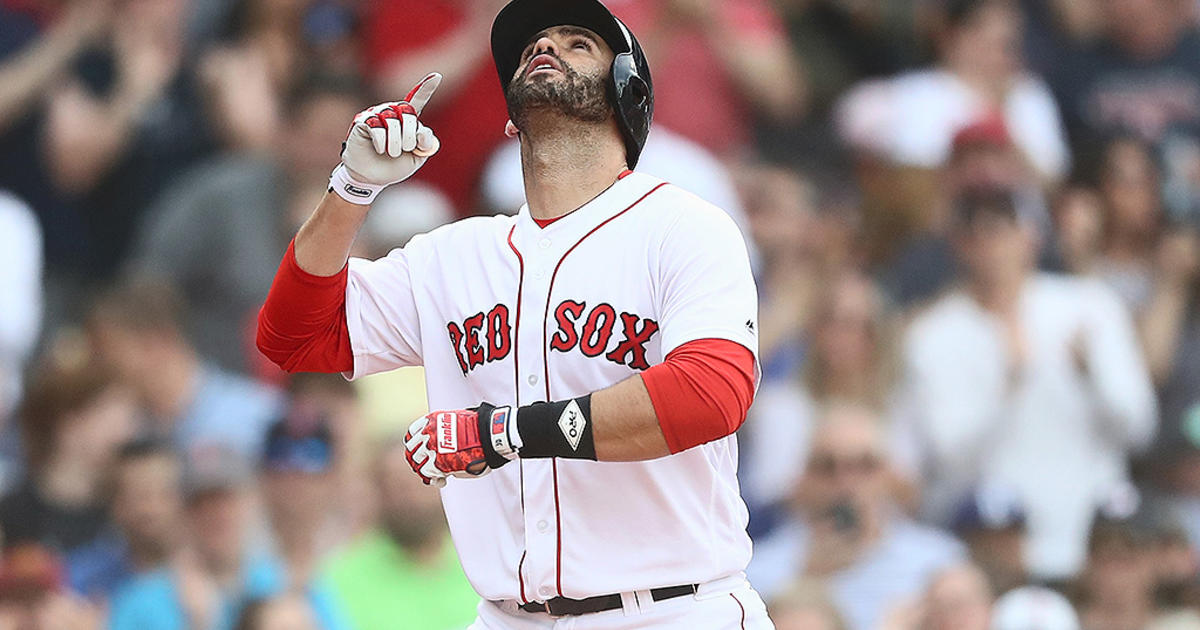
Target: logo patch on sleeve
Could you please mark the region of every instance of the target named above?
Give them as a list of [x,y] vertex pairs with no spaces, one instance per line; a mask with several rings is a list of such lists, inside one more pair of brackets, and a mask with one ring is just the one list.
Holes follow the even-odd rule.
[[457,418],[455,413],[438,413],[437,420],[437,447],[439,453],[447,454],[456,452],[458,450],[457,443]]
[[557,423],[572,450],[576,451],[581,441],[583,432],[586,424],[586,420],[576,401],[571,400],[565,408]]

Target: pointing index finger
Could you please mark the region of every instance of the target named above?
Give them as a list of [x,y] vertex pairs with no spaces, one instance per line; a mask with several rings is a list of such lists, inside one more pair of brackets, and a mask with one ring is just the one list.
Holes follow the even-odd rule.
[[419,115],[438,87],[442,79],[442,74],[434,72],[428,75],[411,90],[405,99],[415,110],[418,115]]

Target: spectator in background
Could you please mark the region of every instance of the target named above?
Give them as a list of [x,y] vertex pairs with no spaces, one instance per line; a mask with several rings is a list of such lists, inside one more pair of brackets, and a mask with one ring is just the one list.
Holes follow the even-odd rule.
[[216,140],[208,122],[203,93],[185,45],[184,20],[187,4],[184,0],[129,0],[113,13],[112,39],[85,56],[76,75],[58,83],[48,102],[42,147],[48,157],[52,184],[76,204],[89,250],[74,253],[73,268],[84,274],[88,283],[113,272],[125,257],[140,216],[171,175],[216,148]]
[[840,95],[860,80],[870,77],[893,75],[913,67],[924,61],[929,53],[925,37],[928,33],[930,12],[914,0],[890,0],[866,3],[843,0],[778,0],[776,4],[787,26],[792,46],[802,63],[806,79],[805,83],[814,115],[824,115]]
[[101,630],[102,616],[97,609],[71,596],[62,583],[62,566],[52,552],[38,545],[22,544],[7,549],[0,560],[0,628],[7,630]]
[[[246,602],[279,594],[287,589],[287,573],[276,560],[262,550],[249,545],[250,512],[254,478],[253,471],[239,454],[220,444],[195,446],[187,455],[184,480],[185,486],[187,530],[191,543],[169,565],[138,576],[118,590],[111,603],[109,626],[112,630],[182,630],[193,628],[232,630]],[[344,627],[332,618],[322,618],[323,630],[340,630]],[[320,599],[306,593],[311,605]]]
[[1093,272],[1103,243],[1105,224],[1104,217],[1105,213],[1104,200],[1094,188],[1080,182],[1073,182],[1062,189],[1055,198],[1052,214],[1053,224],[1053,237],[1051,258],[1047,266],[1053,270],[1075,275],[1086,275]]
[[134,440],[123,445],[118,453],[111,477],[112,486],[111,515],[117,531],[107,533],[91,544],[75,551],[67,557],[67,576],[73,591],[93,601],[106,601],[117,588],[132,578],[166,566],[182,546],[183,508],[181,469],[177,454],[164,442],[149,440]]
[[233,630],[322,630],[317,621],[315,613],[304,598],[293,595],[284,595],[270,599],[255,601],[245,606]]
[[463,574],[446,527],[439,496],[429,492],[410,471],[402,441],[394,440],[382,448],[371,470],[378,492],[379,513],[376,527],[339,553],[328,563],[327,577],[345,607],[353,626],[359,630],[389,630],[395,628],[419,627],[425,630],[455,630],[471,623],[479,599]]
[[294,590],[307,590],[326,616],[337,616],[339,605],[326,580],[316,576],[325,554],[341,543],[330,530],[330,523],[336,516],[328,508],[335,503],[338,488],[334,462],[335,450],[327,419],[320,409],[300,404],[293,406],[288,415],[273,425],[268,435],[262,459],[262,480],[263,496],[278,554],[287,571],[288,587]]
[[1159,170],[1150,146],[1128,135],[1114,139],[1105,145],[1096,184],[1104,203],[1104,237],[1091,272],[1110,286],[1124,301],[1132,313],[1141,314],[1150,302],[1155,282],[1154,253],[1165,224],[1165,215],[1162,207]]
[[247,356],[250,326],[269,289],[274,270],[299,222],[289,215],[293,205],[311,209],[326,189],[330,170],[338,157],[328,149],[344,140],[348,122],[364,105],[366,94],[352,75],[312,75],[295,89],[285,107],[287,134],[273,134],[269,153],[221,155],[182,172],[151,206],[136,241],[128,271],[138,277],[156,277],[174,284],[189,300],[188,329],[195,346],[208,358],[228,370],[247,372],[254,363]]
[[21,458],[17,428],[10,422],[11,414],[20,402],[23,371],[39,335],[42,313],[42,270],[43,264],[41,230],[31,208],[13,195],[0,190],[0,286],[5,288],[0,295],[0,495],[7,492],[20,474]]
[[[768,0],[726,0],[718,3],[705,0],[615,0],[607,4],[638,35],[649,59],[654,59],[655,121],[697,143],[720,157],[734,157],[749,150],[757,122],[768,127],[797,123],[805,110],[805,89],[799,63],[791,49],[777,11]],[[696,98],[703,93],[705,106],[696,108]]]
[[0,500],[0,527],[6,544],[37,542],[63,554],[91,542],[105,530],[109,523],[104,484],[105,476],[118,449],[137,429],[138,411],[132,394],[102,368],[89,360],[90,348],[61,339],[49,352],[31,379],[19,414],[29,466],[26,477],[16,490]]
[[1019,11],[1009,0],[952,0],[945,5],[946,29],[939,42],[939,65],[931,69],[904,74],[879,82],[867,82],[847,92],[836,116],[841,135],[851,146],[899,165],[933,170],[943,165],[950,156],[954,135],[966,125],[995,113],[1002,116],[1014,143],[1042,181],[1053,182],[1065,176],[1071,161],[1057,106],[1046,84],[1022,70],[1021,52],[1022,21]]
[[760,352],[764,382],[789,381],[799,376],[804,355],[807,330],[828,268],[837,263],[828,254],[833,230],[828,229],[826,217],[819,215],[817,190],[812,182],[793,171],[777,166],[748,166],[738,171],[738,187],[746,206],[750,227],[748,237],[758,245],[760,263],[755,271],[760,293]]
[[953,241],[966,275],[962,287],[947,294],[914,320],[904,341],[905,428],[925,477],[925,514],[937,522],[948,522],[952,510],[976,484],[997,484],[1015,489],[1028,516],[1030,539],[1026,550],[1030,571],[1038,578],[1066,578],[1082,567],[1086,537],[1096,499],[1128,479],[1126,454],[1149,444],[1156,427],[1155,399],[1131,319],[1116,296],[1098,282],[1033,273],[1034,245],[1032,225],[1019,216],[1010,194],[984,191],[968,194],[959,201]]
[[304,75],[312,73],[355,76],[358,72],[353,7],[344,2],[312,0],[281,2],[273,0],[208,1],[209,5],[224,3],[231,6],[224,17],[226,39],[204,52],[196,70],[210,103],[209,112],[213,129],[225,149],[240,153],[278,152],[280,135],[294,132],[289,126],[289,93],[304,82]]
[[1029,586],[1016,589],[1001,596],[994,602],[991,630],[1081,630],[1079,617],[1069,601],[1059,593],[1044,587]]
[[847,626],[822,585],[816,582],[801,582],[794,585],[771,601],[768,609],[776,630],[846,630]]
[[1081,619],[1088,630],[1138,630],[1145,627],[1157,614],[1155,596],[1158,576],[1156,546],[1161,530],[1160,515],[1154,514],[1152,508],[1144,504],[1135,493],[1120,497],[1101,507],[1093,523],[1088,542],[1087,564],[1078,581],[1078,605]]
[[[868,239],[881,242],[870,247],[881,249],[884,258],[878,269],[882,284],[890,297],[901,306],[908,307],[933,299],[956,279],[959,270],[950,242],[950,233],[954,223],[954,202],[964,191],[991,188],[1013,191],[1020,215],[1028,218],[1039,233],[1049,230],[1050,222],[1041,183],[1013,142],[1003,116],[990,115],[966,125],[954,135],[951,154],[945,166],[936,177],[939,187],[915,218],[872,216],[867,227]],[[896,239],[913,227],[916,231],[906,238]]]
[[985,574],[980,568],[968,564],[947,569],[938,574],[930,583],[924,595],[921,605],[923,618],[919,630],[988,630],[991,626],[991,607],[994,599],[992,588]]
[[80,53],[108,34],[114,11],[112,0],[31,0],[0,3],[0,85],[4,86],[0,99],[0,190],[8,190],[28,203],[37,214],[45,234],[46,255],[50,262],[58,264],[78,251],[84,237],[77,217],[58,199],[45,159],[42,132],[45,115],[45,101],[70,74]]
[[488,46],[492,21],[507,0],[373,0],[364,4],[364,48],[365,62],[377,94],[384,100],[400,100],[430,71],[436,70],[444,76],[436,97],[422,113],[422,122],[437,131],[441,144],[437,160],[432,160],[421,169],[413,180],[431,184],[451,199],[460,217],[473,214],[479,181],[489,155],[503,142],[507,109]]
[[1178,0],[1106,0],[1097,3],[1104,13],[1104,38],[1097,46],[1071,63],[1060,64],[1050,78],[1063,109],[1074,144],[1082,154],[1091,151],[1113,133],[1132,133],[1155,148],[1164,160],[1166,178],[1179,188],[1172,210],[1182,213],[1199,207],[1200,185],[1195,173],[1200,164],[1200,36],[1195,21],[1184,16],[1186,2]]
[[224,371],[205,361],[187,341],[182,332],[183,305],[170,285],[148,281],[131,281],[108,290],[95,300],[88,315],[88,331],[102,360],[120,381],[136,392],[151,421],[150,432],[169,441],[183,453],[200,444],[219,443],[239,453],[249,462],[257,461],[269,423],[280,414],[282,399],[278,391]]
[[825,411],[813,435],[812,449],[805,464],[805,473],[798,486],[796,519],[780,527],[772,536],[756,542],[755,555],[747,571],[750,581],[770,601],[800,577],[824,579],[840,612],[852,630],[874,630],[891,610],[906,603],[921,593],[934,573],[965,560],[965,548],[948,534],[915,523],[904,516],[892,498],[889,472],[892,466],[877,413],[863,405],[833,404]]
[[749,505],[760,508],[778,506],[787,501],[804,468],[804,460],[818,416],[827,405],[838,403],[854,403],[877,410],[882,418],[888,418],[893,401],[893,362],[889,354],[890,342],[881,295],[869,278],[852,269],[830,274],[823,292],[817,295],[807,338],[807,354],[802,373],[796,378],[765,383],[757,395],[750,417],[742,434],[746,451],[752,455],[742,461],[743,494]]
[[[86,0],[64,3],[51,1],[0,5],[0,23],[5,25],[0,35],[0,83],[7,87],[0,96],[0,138],[4,137],[9,130],[23,122],[59,78],[68,72],[76,56],[107,29],[113,8],[109,0]],[[58,12],[57,20],[50,23],[46,19],[51,12]]]
[[1001,487],[984,487],[973,491],[952,520],[952,532],[968,545],[972,560],[983,573],[987,581],[997,593],[1002,593],[1027,583],[1025,540],[1027,533],[1026,516],[1016,493]]

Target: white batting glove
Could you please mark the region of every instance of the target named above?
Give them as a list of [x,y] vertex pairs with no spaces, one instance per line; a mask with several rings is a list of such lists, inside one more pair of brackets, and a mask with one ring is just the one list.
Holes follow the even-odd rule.
[[436,450],[429,442],[430,437],[424,430],[427,424],[427,415],[414,421],[410,426],[405,436],[406,458],[414,471],[426,485],[441,488],[446,485],[446,474],[436,467]]
[[409,179],[440,147],[440,142],[431,130],[420,122],[418,117],[440,84],[442,77],[439,73],[431,73],[413,88],[403,101],[383,103],[367,109],[357,114],[343,146],[342,163],[332,172],[330,188],[346,201],[361,205],[369,205],[378,193],[388,186]]

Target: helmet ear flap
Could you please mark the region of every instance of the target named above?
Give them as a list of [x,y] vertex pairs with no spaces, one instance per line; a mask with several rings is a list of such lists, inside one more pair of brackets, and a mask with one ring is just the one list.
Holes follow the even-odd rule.
[[627,163],[630,168],[635,167],[645,142],[651,121],[653,106],[653,95],[652,88],[647,75],[648,71],[639,67],[638,59],[632,53],[623,53],[617,55],[613,63],[611,73],[610,94],[612,105],[618,119],[627,150]]

